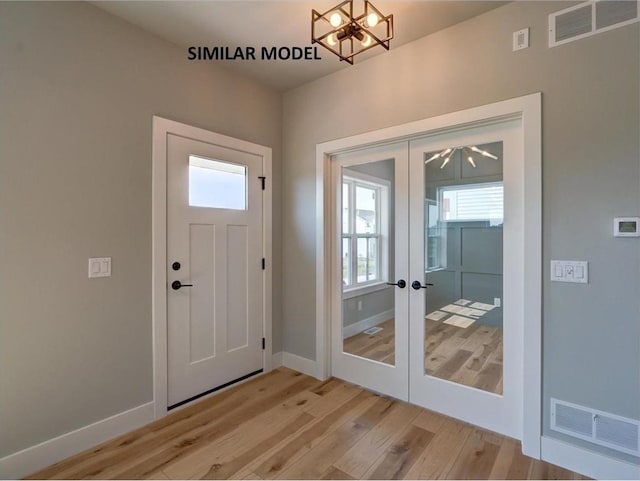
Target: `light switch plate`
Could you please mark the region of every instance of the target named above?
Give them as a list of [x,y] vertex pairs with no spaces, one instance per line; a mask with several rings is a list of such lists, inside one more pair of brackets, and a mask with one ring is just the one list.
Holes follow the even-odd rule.
[[529,47],[529,29],[528,27],[521,30],[517,31],[513,33],[513,51],[524,49]]
[[588,261],[565,261],[551,260],[551,281],[578,283],[588,283]]
[[107,277],[111,277],[111,257],[104,257],[102,258],[89,258],[88,278]]

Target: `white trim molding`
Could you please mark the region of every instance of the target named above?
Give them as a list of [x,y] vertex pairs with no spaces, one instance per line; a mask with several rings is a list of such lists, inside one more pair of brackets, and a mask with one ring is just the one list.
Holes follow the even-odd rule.
[[273,354],[272,357],[272,365],[271,363],[272,369],[275,369],[282,366],[283,366],[283,353],[284,352],[280,351],[278,352]]
[[541,375],[542,247],[542,189],[541,185],[542,165],[542,93],[528,95],[357,135],[317,144],[316,151],[316,362],[320,379],[330,376],[331,302],[330,276],[331,270],[331,225],[330,221],[331,205],[331,159],[333,155],[384,143],[391,143],[434,134],[448,132],[510,119],[520,119],[522,123],[525,185],[524,194],[524,249],[526,256],[524,263],[524,328],[523,337],[526,341],[523,348],[522,391],[523,407],[522,443],[524,455],[540,459],[542,414]]
[[377,326],[377,325],[390,319],[393,319],[395,314],[395,310],[391,309],[391,310],[384,311],[373,316],[363,319],[352,324],[348,325],[343,328],[343,339],[357,334],[371,327]]
[[61,460],[91,448],[97,445],[149,423],[154,420],[154,402],[150,402],[131,409],[30,447],[0,459],[0,479],[19,479],[51,465]]
[[263,160],[263,173],[266,179],[263,201],[263,256],[266,260],[263,288],[263,306],[264,310],[263,333],[265,340],[265,349],[263,355],[263,372],[269,372],[272,368],[272,196],[272,148],[227,136],[153,115],[152,168],[152,305],[153,351],[154,413],[155,419],[165,416],[167,412],[167,301],[166,295],[167,283],[167,242],[166,237],[167,219],[167,134],[173,134],[260,156]]
[[320,375],[316,361],[283,351],[282,353],[282,365],[288,368],[302,373],[321,380],[325,380]]
[[625,462],[600,453],[563,442],[544,435],[541,439],[541,457],[545,461],[579,473],[585,476],[595,479],[622,479],[635,480],[640,479],[640,465]]

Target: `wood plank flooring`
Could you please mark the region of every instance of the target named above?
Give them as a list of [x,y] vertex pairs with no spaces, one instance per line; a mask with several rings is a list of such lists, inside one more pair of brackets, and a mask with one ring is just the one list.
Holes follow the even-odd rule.
[[[425,359],[425,372],[430,375],[498,394],[502,394],[503,364],[502,354],[503,344],[502,328],[483,325],[477,322],[466,328],[459,327],[441,322],[426,320]],[[344,352],[393,365],[395,361],[395,333],[394,318],[379,324],[383,330],[371,335],[361,332],[344,340]]]
[[523,456],[518,442],[406,403],[372,393],[337,379],[322,382],[285,368],[281,368],[183,409],[146,426],[55,464],[32,475],[28,479],[434,479],[586,479],[575,473]]
[[371,335],[361,332],[350,337],[344,339],[343,344],[344,353],[345,352],[369,359],[378,361],[393,365],[395,362],[395,319],[390,319],[379,324],[378,327],[384,328],[380,331]]

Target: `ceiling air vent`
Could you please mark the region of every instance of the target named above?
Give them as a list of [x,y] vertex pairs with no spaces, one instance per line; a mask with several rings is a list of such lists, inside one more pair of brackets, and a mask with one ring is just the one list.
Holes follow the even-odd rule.
[[635,420],[551,398],[551,429],[556,431],[622,452],[636,456],[640,455],[640,422]]
[[562,10],[549,15],[549,46],[553,47],[636,22],[640,20],[638,0],[602,0],[600,1],[588,1]]

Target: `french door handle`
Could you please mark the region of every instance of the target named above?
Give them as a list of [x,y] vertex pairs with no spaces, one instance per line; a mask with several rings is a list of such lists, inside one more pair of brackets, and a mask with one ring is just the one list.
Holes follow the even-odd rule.
[[418,290],[422,288],[426,289],[428,286],[432,286],[435,284],[429,283],[425,283],[425,285],[421,285],[420,281],[416,280],[412,282],[411,287],[416,290]]
[[178,280],[176,280],[171,283],[172,290],[178,290],[182,288],[183,287],[191,287],[194,285],[190,284],[183,284]]
[[398,283],[394,283],[388,282],[385,284],[389,285],[397,286],[400,288],[405,288],[406,286],[406,281],[402,279],[401,279],[396,282]]

